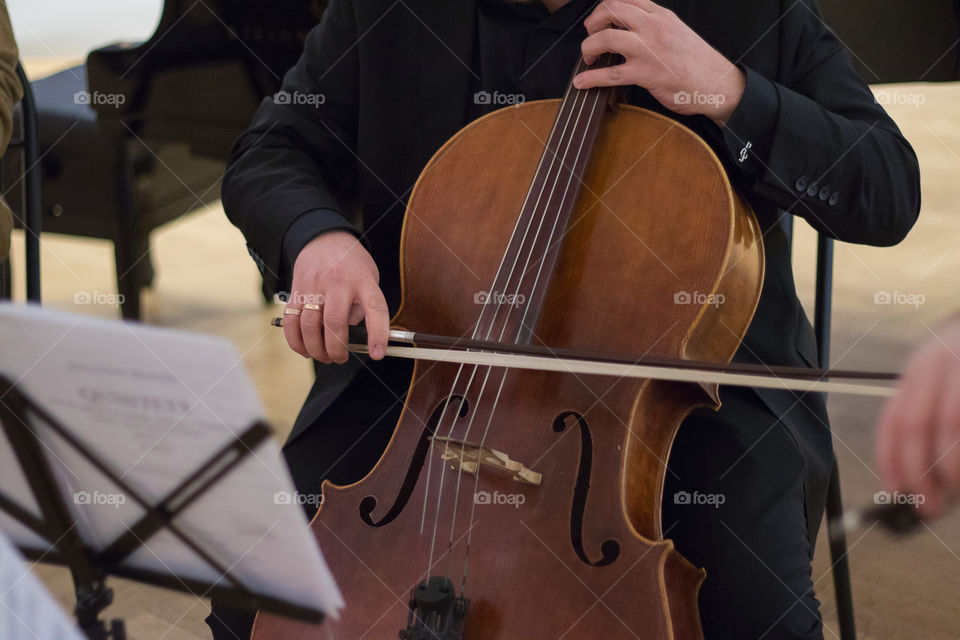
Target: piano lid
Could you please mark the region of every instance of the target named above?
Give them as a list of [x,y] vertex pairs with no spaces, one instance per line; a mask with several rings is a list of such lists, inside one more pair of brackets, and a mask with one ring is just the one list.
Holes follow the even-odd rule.
[[197,153],[222,158],[249,123],[261,99],[278,91],[284,74],[299,58],[308,32],[317,24],[327,1],[323,0],[166,0],[160,21],[153,35],[145,43],[112,45],[98,49],[87,55],[88,91],[126,96],[122,105],[95,105],[101,125],[121,132],[124,125],[147,139],[189,142]]

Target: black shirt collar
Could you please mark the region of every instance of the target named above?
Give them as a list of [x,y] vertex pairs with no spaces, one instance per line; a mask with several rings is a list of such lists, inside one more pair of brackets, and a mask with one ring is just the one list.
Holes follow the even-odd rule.
[[537,29],[560,31],[565,31],[583,20],[588,14],[593,5],[597,4],[600,0],[571,0],[552,14],[540,0],[534,0],[527,2],[517,2],[509,0],[480,0],[483,7],[494,15],[512,15],[526,20],[537,21]]

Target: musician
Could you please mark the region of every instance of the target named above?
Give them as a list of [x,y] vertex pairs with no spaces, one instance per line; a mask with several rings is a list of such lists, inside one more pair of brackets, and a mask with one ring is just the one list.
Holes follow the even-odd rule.
[[896,396],[887,403],[879,422],[876,446],[876,461],[882,483],[889,492],[898,491],[923,497],[915,501],[923,517],[928,520],[939,516],[960,493],[960,353],[960,314],[936,330],[935,336],[913,353],[906,367]]
[[[626,59],[614,69],[589,71],[576,78],[576,86],[625,85],[623,100],[677,119],[708,141],[757,215],[765,236],[766,274],[759,306],[735,361],[818,367],[813,333],[795,293],[787,240],[779,222],[780,210],[804,218],[819,231],[848,242],[893,246],[904,238],[919,213],[919,170],[914,152],[854,70],[849,53],[825,25],[813,0],[700,2],[633,0],[564,0],[364,1],[332,0],[322,22],[309,36],[301,59],[285,77],[281,99],[267,99],[234,150],[223,188],[223,203],[270,288],[291,293],[290,306],[302,314],[285,316],[284,333],[291,349],[315,362],[316,379],[283,450],[300,492],[318,493],[323,477],[340,484],[358,480],[375,464],[397,421],[410,376],[410,364],[383,357],[389,320],[400,300],[398,248],[405,201],[421,169],[438,147],[470,120],[514,101],[561,97],[578,56],[612,51]],[[833,454],[824,401],[816,394],[722,388],[720,412],[696,412],[683,423],[670,458],[662,526],[682,554],[709,573],[698,599],[706,638],[822,638],[822,623],[810,573],[813,544],[821,519]],[[209,621],[216,637],[243,637],[250,618],[216,605]],[[347,354],[347,325],[366,320],[371,360]],[[687,503],[674,497],[685,492],[724,497],[707,503]]]

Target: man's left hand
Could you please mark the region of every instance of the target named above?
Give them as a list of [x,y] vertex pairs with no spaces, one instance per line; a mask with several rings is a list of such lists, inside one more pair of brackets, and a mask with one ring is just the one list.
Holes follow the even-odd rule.
[[650,0],[604,0],[584,22],[589,35],[581,45],[586,64],[593,64],[598,56],[607,52],[621,54],[625,59],[624,63],[607,68],[585,71],[577,76],[573,84],[579,89],[606,86],[638,85],[648,90],[666,108],[683,115],[705,114],[721,128],[734,112],[744,92],[745,80],[743,72],[707,43],[671,11]]

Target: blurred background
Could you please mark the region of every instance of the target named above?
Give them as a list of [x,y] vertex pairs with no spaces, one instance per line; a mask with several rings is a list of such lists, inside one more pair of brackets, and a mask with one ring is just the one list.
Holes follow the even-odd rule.
[[[125,209],[114,182],[94,172],[81,179],[85,202],[44,200],[44,231],[41,244],[43,298],[45,306],[107,318],[136,317],[147,323],[224,336],[236,344],[257,386],[279,439],[285,437],[313,378],[309,365],[287,349],[281,333],[267,326],[278,308],[261,294],[259,273],[245,250],[243,238],[227,221],[218,202],[222,154],[231,129],[212,130],[208,118],[218,105],[200,105],[193,124],[156,96],[156,124],[119,119],[108,110],[87,109],[79,117],[72,103],[55,120],[64,132],[79,118],[95,117],[118,142],[96,155],[82,138],[51,153],[63,153],[62,166],[88,167],[122,147],[116,166],[129,168],[133,195]],[[919,154],[923,183],[923,207],[919,222],[905,242],[891,249],[836,245],[832,364],[846,369],[899,370],[910,348],[934,336],[939,322],[960,307],[960,84],[944,82],[887,83],[892,79],[941,80],[955,68],[957,56],[956,24],[931,1],[847,3],[862,15],[843,14],[840,0],[821,2],[843,33],[868,82]],[[316,8],[300,1],[304,21],[283,20],[285,2],[269,8],[276,25],[262,11],[239,15],[236,8],[257,3],[175,2],[179,10],[166,16],[162,0],[7,0],[26,72],[34,82],[59,72],[58,86],[37,87],[37,98],[86,86],[81,73],[97,74],[107,88],[149,82],[139,75],[138,60],[173,55],[169,47],[187,25],[214,43],[227,32],[222,48],[241,60],[251,49],[264,67],[253,84],[263,94],[276,82]],[[876,529],[848,540],[859,637],[881,640],[944,640],[960,638],[960,514],[955,513],[907,538],[898,540]],[[206,639],[207,600],[115,579],[116,602],[105,615],[126,618],[130,639]],[[877,478],[871,465],[874,421],[881,405],[873,400],[836,396],[829,401],[846,507],[872,504]],[[815,289],[816,235],[800,220],[795,227],[795,274],[804,306],[812,315]],[[825,638],[838,638],[828,547],[822,531],[813,574],[826,623]],[[34,568],[68,610],[74,603],[69,573],[62,569],[39,564]],[[11,262],[12,299],[24,300],[23,231],[14,231]],[[207,72],[229,80],[236,69],[211,65],[175,82],[189,87]],[[256,96],[222,97],[241,108],[230,116],[240,123],[250,116]],[[50,193],[61,195],[73,188],[66,177],[51,177]],[[205,130],[192,146],[182,141],[192,127]],[[88,59],[90,52],[113,42],[127,44]],[[886,19],[867,30],[865,17]],[[910,50],[922,58],[910,63]]]
[[123,40],[144,41],[154,32],[161,15],[164,0],[84,0],[80,2],[65,0],[7,0],[7,5],[23,58],[35,64],[75,63],[83,60],[88,52],[98,46]]

